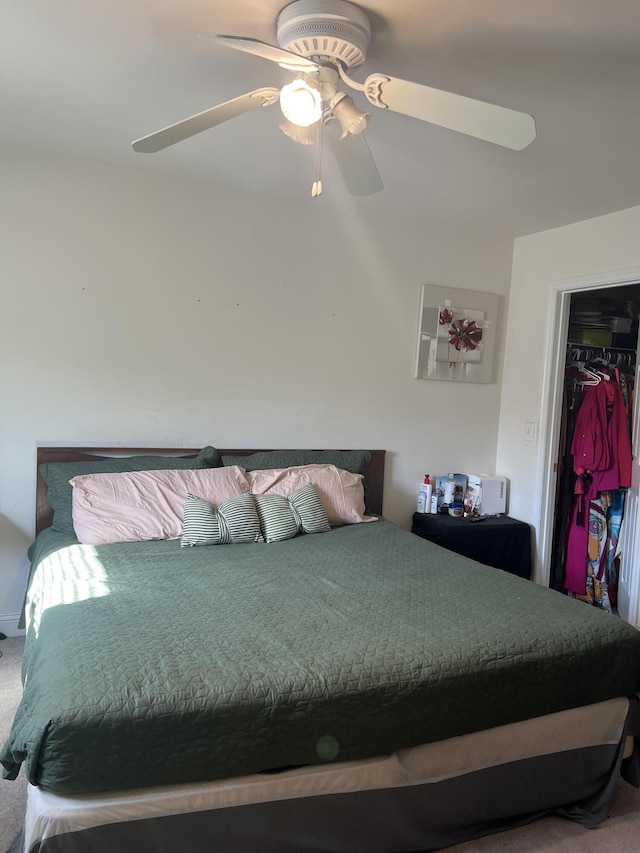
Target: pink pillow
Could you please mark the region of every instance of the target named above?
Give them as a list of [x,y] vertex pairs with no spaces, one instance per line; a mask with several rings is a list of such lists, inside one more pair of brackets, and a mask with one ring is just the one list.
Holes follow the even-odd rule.
[[271,493],[286,496],[310,482],[314,484],[327,514],[330,526],[376,521],[377,517],[365,515],[363,476],[340,469],[332,465],[312,464],[303,466],[295,466],[283,469],[268,469],[245,472],[253,494],[264,494]]
[[72,511],[74,528],[78,539],[82,544],[98,545],[119,542],[178,538],[182,535],[184,502],[187,493],[192,493],[216,506],[228,499],[250,491],[244,470],[236,466],[216,468],[189,470],[159,470],[121,473],[103,473],[77,476],[69,481],[72,486]]

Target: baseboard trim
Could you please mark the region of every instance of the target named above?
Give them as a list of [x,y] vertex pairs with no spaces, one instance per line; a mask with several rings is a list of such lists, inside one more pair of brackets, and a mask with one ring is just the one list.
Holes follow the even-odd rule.
[[20,614],[7,614],[5,615],[0,615],[0,632],[8,637],[21,636],[25,634],[24,630],[18,628],[18,623],[20,618]]

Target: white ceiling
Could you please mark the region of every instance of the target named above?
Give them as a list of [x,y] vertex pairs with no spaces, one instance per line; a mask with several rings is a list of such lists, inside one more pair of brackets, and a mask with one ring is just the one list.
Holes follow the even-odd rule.
[[[352,202],[382,217],[397,212],[448,225],[516,236],[640,204],[640,0],[364,0],[360,5],[370,14],[374,34],[365,67],[353,73],[360,80],[373,71],[385,73],[530,113],[537,119],[537,140],[519,153],[386,111],[375,110],[366,135],[385,186],[380,194]],[[313,152],[288,140],[278,129],[278,107],[254,111],[154,155],[135,154],[130,141],[262,85],[281,85],[292,76],[273,63],[196,38],[199,32],[243,35],[275,43],[275,20],[284,0],[3,0],[0,9],[0,145],[52,151],[90,160],[193,177],[300,199],[311,194]],[[324,170],[325,193],[315,204],[331,204],[332,194],[345,192],[328,154]],[[368,104],[354,92],[354,99],[365,109]]]

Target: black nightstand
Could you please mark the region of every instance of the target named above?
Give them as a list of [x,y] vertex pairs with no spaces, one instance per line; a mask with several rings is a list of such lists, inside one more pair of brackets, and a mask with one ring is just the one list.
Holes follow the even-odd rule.
[[531,530],[528,524],[505,515],[498,517],[488,517],[476,523],[469,517],[453,517],[443,514],[430,514],[414,513],[413,518],[412,533],[450,550],[473,559],[479,562],[511,573],[527,579],[531,578],[532,564]]

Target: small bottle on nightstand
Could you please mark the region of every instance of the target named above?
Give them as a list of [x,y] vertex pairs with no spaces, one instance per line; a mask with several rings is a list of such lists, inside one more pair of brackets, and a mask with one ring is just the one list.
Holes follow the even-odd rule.
[[425,474],[424,478],[424,482],[420,485],[420,489],[418,495],[417,508],[417,512],[422,513],[430,513],[431,509],[432,487],[429,474]]

